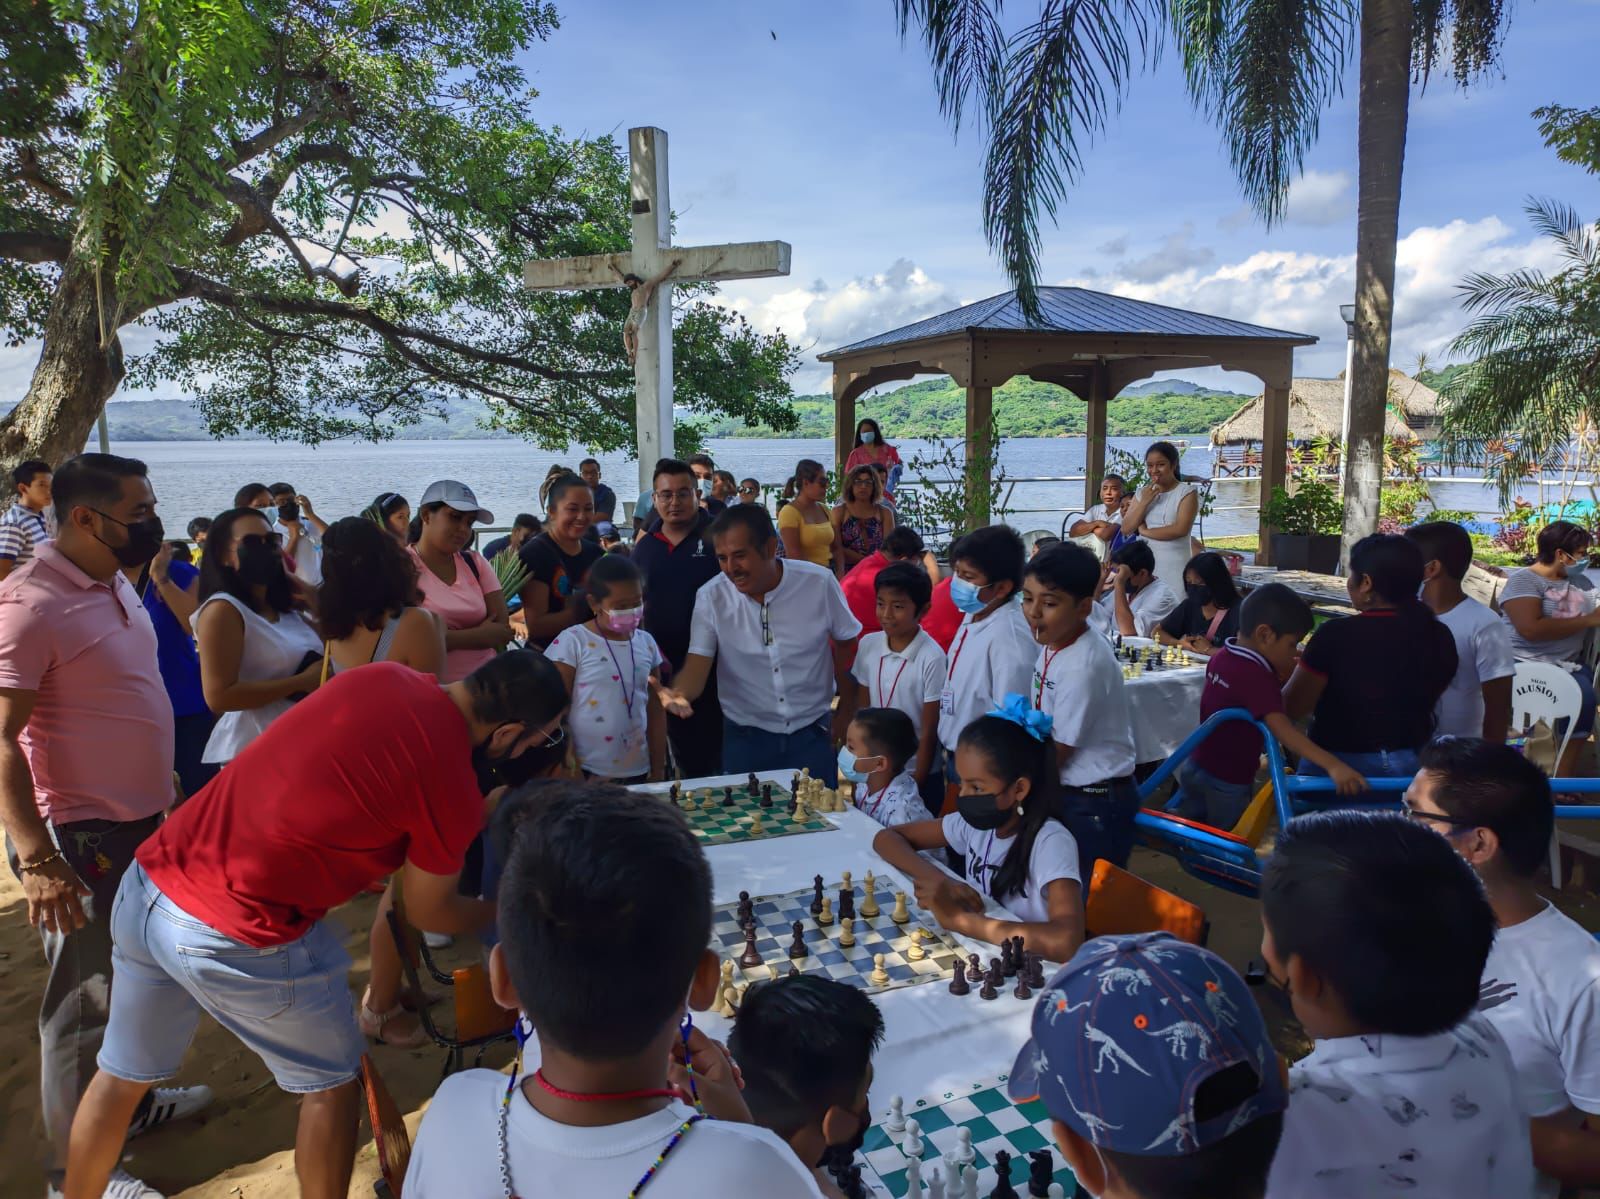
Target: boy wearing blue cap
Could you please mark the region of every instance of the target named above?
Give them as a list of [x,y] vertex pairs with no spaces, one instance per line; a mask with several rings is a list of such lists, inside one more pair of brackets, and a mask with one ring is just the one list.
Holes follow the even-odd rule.
[[1105,1199],[1261,1199],[1282,1128],[1287,1098],[1282,1070],[1259,1011],[1240,976],[1216,954],[1163,933],[1098,938],[1085,943],[1041,993],[1032,1017],[1032,1037],[1019,1054],[1008,1085],[1013,1102],[1040,1101],[1051,1117],[1056,1141],[1084,1192]]

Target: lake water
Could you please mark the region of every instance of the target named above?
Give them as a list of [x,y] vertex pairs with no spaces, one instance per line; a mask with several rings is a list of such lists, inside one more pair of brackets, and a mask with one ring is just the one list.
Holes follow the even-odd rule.
[[[115,442],[112,450],[147,461],[169,532],[179,536],[190,518],[226,510],[236,490],[245,483],[289,481],[312,500],[318,514],[328,520],[362,511],[380,492],[399,491],[415,505],[427,483],[444,477],[465,481],[504,526],[520,511],[538,511],[537,488],[555,461],[571,467],[588,454],[579,446],[559,455],[511,439],[436,441],[395,441],[381,444],[338,442],[315,447],[257,441],[211,442]],[[708,453],[737,477],[754,476],[767,485],[781,485],[801,457],[830,462],[833,442],[822,439],[718,439],[708,443]],[[1084,473],[1085,437],[1007,440],[1001,444],[1000,465],[1010,478],[1060,478]],[[1005,503],[1016,512],[1008,519],[1020,529],[1058,528],[1064,513],[1082,504],[1082,483],[1017,483]],[[1206,535],[1225,536],[1255,532],[1259,484],[1252,480],[1219,480],[1216,510],[1203,522]],[[1477,485],[1431,483],[1437,505],[1491,513],[1498,510],[1492,491]],[[599,455],[603,477],[624,501],[635,498],[636,465],[622,454]],[[1191,437],[1183,456],[1184,473],[1202,478],[1210,474],[1212,454],[1203,434]],[[1153,438],[1109,438],[1111,445],[1139,455]],[[897,442],[903,458],[932,448],[932,443]]]

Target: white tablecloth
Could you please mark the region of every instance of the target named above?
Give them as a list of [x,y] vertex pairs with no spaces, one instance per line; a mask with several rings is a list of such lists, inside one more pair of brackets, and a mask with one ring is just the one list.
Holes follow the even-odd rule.
[[1139,763],[1158,762],[1168,757],[1199,724],[1200,703],[1206,668],[1202,665],[1144,673],[1137,678],[1124,680],[1133,724],[1136,758]]

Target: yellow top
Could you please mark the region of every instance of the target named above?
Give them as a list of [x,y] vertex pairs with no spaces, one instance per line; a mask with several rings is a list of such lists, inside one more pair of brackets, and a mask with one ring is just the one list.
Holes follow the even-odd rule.
[[809,561],[824,567],[831,566],[831,550],[835,532],[832,523],[826,519],[819,522],[806,521],[798,508],[792,503],[784,506],[778,515],[778,527],[780,531],[787,529],[798,529],[804,558]]

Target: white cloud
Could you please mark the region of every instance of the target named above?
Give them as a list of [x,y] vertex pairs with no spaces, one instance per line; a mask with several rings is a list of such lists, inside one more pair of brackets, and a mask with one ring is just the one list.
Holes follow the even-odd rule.
[[1214,260],[1215,254],[1210,248],[1194,244],[1194,229],[1192,223],[1185,223],[1181,229],[1166,236],[1157,248],[1147,255],[1122,263],[1110,273],[1136,282],[1152,282],[1184,270],[1207,265]]
[[1314,226],[1334,225],[1352,219],[1354,208],[1351,175],[1344,171],[1327,172],[1308,170],[1292,183],[1288,192],[1285,216],[1286,223]]

